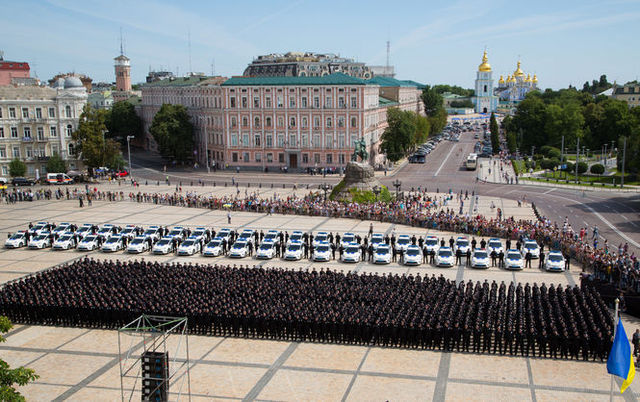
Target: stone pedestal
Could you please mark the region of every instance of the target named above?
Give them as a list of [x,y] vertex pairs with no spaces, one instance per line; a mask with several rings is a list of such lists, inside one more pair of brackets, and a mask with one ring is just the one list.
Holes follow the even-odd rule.
[[344,187],[337,197],[338,199],[350,197],[349,189],[354,188],[365,191],[372,191],[375,186],[381,187],[380,183],[375,176],[373,167],[366,163],[349,161],[346,167],[344,181]]

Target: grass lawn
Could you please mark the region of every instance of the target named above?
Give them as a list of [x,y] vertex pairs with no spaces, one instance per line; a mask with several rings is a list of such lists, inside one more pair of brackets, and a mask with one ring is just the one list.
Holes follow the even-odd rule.
[[[590,184],[599,185],[604,184],[610,186],[612,186],[614,182],[618,187],[621,181],[621,174],[617,172],[612,176],[601,176],[579,175],[578,180],[585,185],[592,185]],[[556,172],[542,173],[543,178],[535,178],[539,181],[547,182],[546,178],[549,178],[549,182],[557,182],[561,184],[574,184],[575,182],[575,174],[571,174],[567,172],[556,171]],[[627,174],[625,176],[625,184],[632,185],[639,185],[640,182],[631,180],[631,176]],[[565,183],[565,178],[571,181],[569,183]]]

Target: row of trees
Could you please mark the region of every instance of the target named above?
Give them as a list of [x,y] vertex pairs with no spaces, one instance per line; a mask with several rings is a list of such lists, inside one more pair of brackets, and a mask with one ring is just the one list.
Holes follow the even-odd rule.
[[[66,173],[68,168],[66,162],[58,153],[54,153],[47,162],[46,169],[48,173]],[[27,169],[27,165],[21,160],[16,158],[11,161],[9,165],[9,173],[11,177],[20,177],[25,176]]]
[[394,162],[399,160],[415,149],[416,145],[420,144],[426,141],[431,130],[429,119],[414,112],[410,111],[403,111],[396,108],[390,108],[387,112],[387,118],[388,126],[382,134],[380,148],[386,155],[388,160]]
[[533,91],[519,105],[513,118],[507,116],[503,121],[503,127],[506,131],[508,148],[514,152],[516,147],[526,153],[534,146],[538,149],[545,145],[561,148],[563,136],[565,150],[575,150],[579,138],[580,145],[597,152],[606,144],[611,146],[612,141],[618,150],[622,150],[623,140],[627,141],[626,171],[636,175],[640,168],[640,107],[629,108],[626,102],[621,101],[602,96],[594,97],[588,93],[578,91],[573,88],[554,91],[549,89],[542,93]]

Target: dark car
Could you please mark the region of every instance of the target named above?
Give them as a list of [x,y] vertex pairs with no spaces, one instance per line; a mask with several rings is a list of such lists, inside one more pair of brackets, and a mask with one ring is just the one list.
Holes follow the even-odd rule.
[[27,178],[21,177],[14,177],[11,182],[14,187],[19,186],[32,186],[36,183],[32,180]]

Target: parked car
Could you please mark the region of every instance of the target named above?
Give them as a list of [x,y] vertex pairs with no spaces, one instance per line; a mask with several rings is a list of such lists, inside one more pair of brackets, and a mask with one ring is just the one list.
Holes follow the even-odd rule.
[[22,177],[14,177],[11,181],[11,182],[14,187],[23,186],[33,186],[35,183],[35,181],[31,179]]

